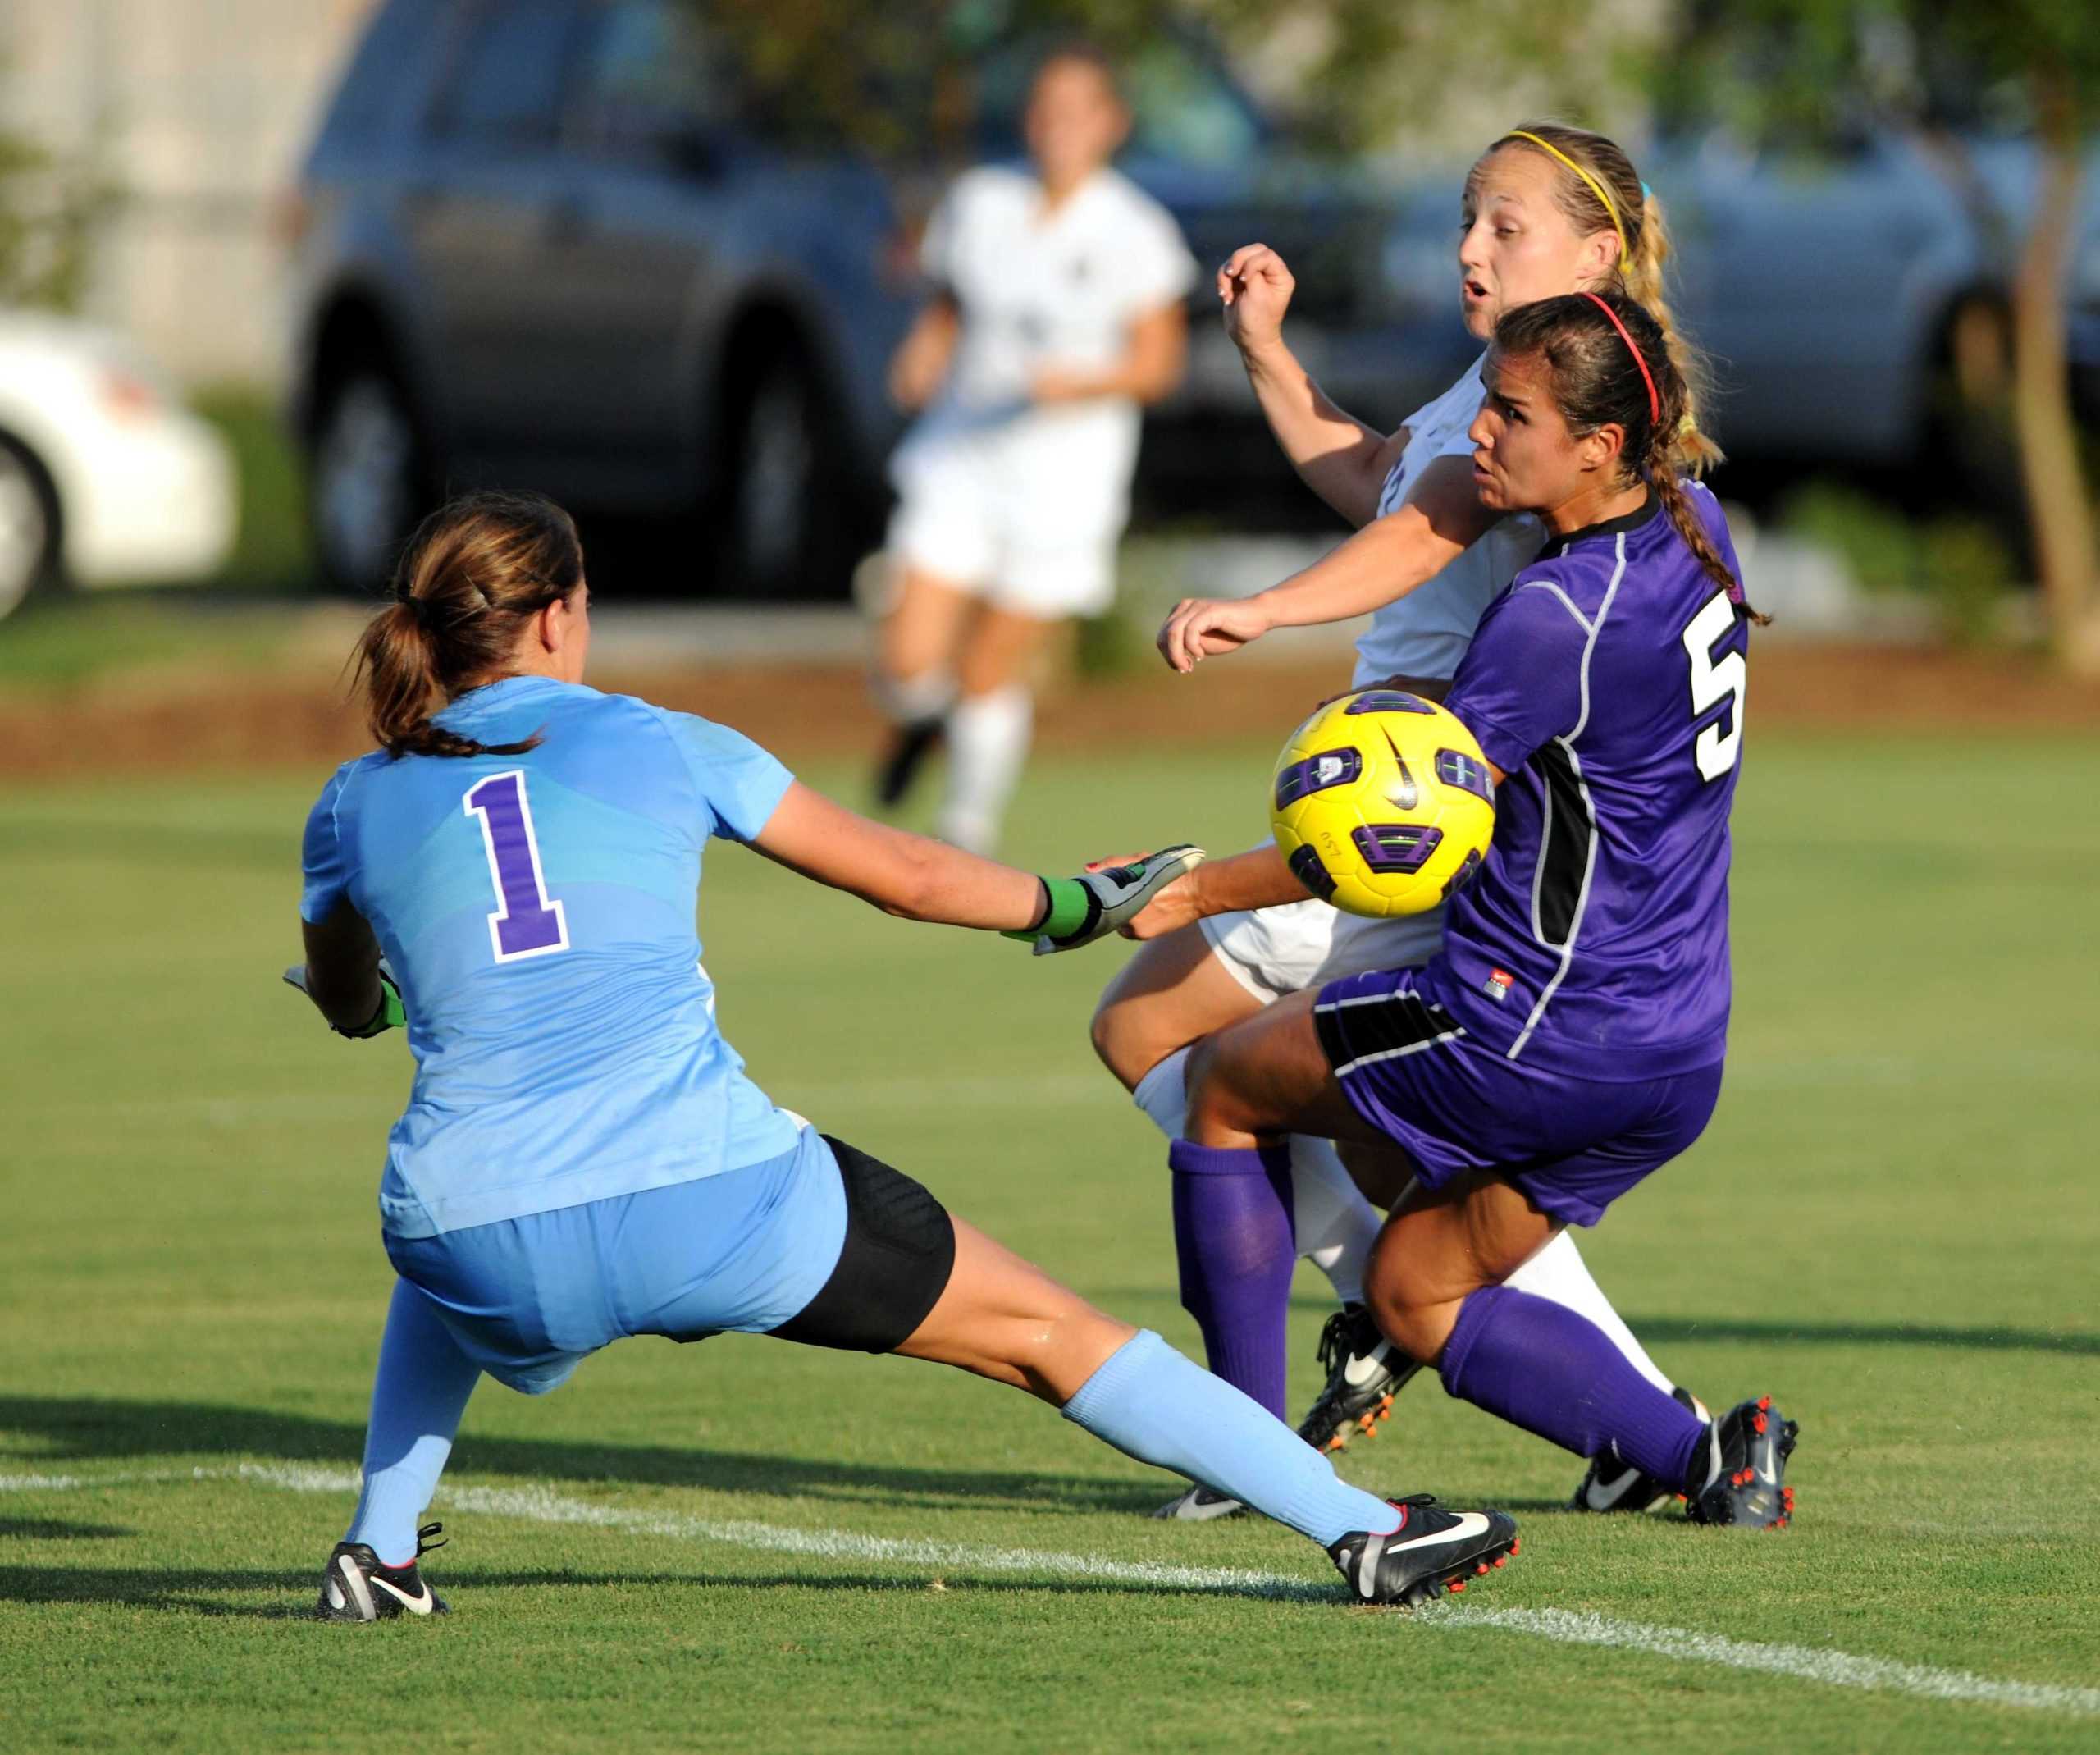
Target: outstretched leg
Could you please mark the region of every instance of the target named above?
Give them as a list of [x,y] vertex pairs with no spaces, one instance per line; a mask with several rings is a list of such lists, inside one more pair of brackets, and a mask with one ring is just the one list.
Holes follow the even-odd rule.
[[1225,1496],[1252,1506],[1322,1544],[1363,1601],[1415,1603],[1502,1562],[1517,1545],[1515,1523],[1502,1512],[1449,1512],[1423,1499],[1386,1503],[1340,1480],[1326,1459],[1221,1378],[1194,1364],[1151,1331],[1138,1331],[1106,1315],[971,1227],[955,1221],[955,1267],[943,1296],[898,1352],[961,1367],[1059,1404],[1067,1419],[1137,1460],[1176,1471]]

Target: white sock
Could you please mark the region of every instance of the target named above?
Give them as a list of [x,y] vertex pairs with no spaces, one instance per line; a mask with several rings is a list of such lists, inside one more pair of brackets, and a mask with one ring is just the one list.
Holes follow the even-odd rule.
[[996,842],[1005,807],[1018,780],[1031,739],[1033,696],[1026,688],[1011,684],[984,695],[963,697],[948,712],[947,727],[950,749],[947,795],[939,814],[938,830],[943,839],[973,852],[988,852]]
[[1572,1232],[1564,1228],[1542,1250],[1503,1282],[1513,1289],[1550,1300],[1576,1311],[1603,1331],[1625,1357],[1650,1383],[1667,1394],[1675,1387],[1673,1380],[1655,1364],[1595,1281],[1576,1245]]
[[1337,1296],[1345,1303],[1363,1302],[1363,1277],[1371,1249],[1382,1228],[1383,1217],[1358,1189],[1331,1140],[1294,1134],[1289,1140],[1294,1198],[1294,1221],[1299,1254],[1312,1261],[1329,1278]]
[[910,678],[900,679],[879,670],[871,679],[871,689],[879,707],[894,724],[906,724],[943,716],[949,709],[956,697],[953,677],[944,669],[936,666]]
[[[1362,1277],[1370,1248],[1383,1224],[1381,1216],[1357,1189],[1330,1141],[1293,1135],[1290,1139],[1294,1226],[1299,1252],[1320,1267],[1345,1303],[1363,1300]],[[1133,1091],[1133,1101],[1170,1140],[1181,1137],[1186,1118],[1185,1067],[1190,1050],[1184,1048],[1165,1058],[1144,1075]]]
[[1186,1118],[1187,1101],[1185,1083],[1186,1066],[1191,1050],[1185,1047],[1164,1058],[1143,1076],[1132,1091],[1132,1100],[1170,1141],[1181,1138]]

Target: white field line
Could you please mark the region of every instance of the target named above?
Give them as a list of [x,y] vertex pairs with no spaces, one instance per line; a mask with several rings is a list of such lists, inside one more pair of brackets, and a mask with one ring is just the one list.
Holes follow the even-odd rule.
[[[889,1078],[782,1084],[777,1099],[820,1121],[830,1107],[866,1110],[988,1109],[1087,1104],[1113,1105],[1118,1099],[1107,1073],[939,1076],[908,1081]],[[187,1117],[224,1127],[268,1120],[369,1116],[376,1121],[390,1118],[390,1105],[372,1096],[330,1090],[236,1095],[189,1094],[157,1100],[48,1104],[37,1113],[48,1118],[171,1120]],[[1737,1057],[1727,1071],[1727,1089],[1742,1092],[1835,1088],[1896,1089],[1938,1085],[1947,1076],[1944,1062],[1900,1054],[1778,1060]],[[2005,1081],[2046,1083],[2086,1077],[2094,1068],[2092,1057],[2057,1049],[2004,1053],[1964,1063],[1966,1075]]]
[[[1336,1587],[1257,1570],[1120,1561],[1080,1553],[877,1537],[837,1529],[810,1529],[633,1509],[575,1499],[538,1485],[522,1488],[440,1487],[436,1502],[459,1510],[543,1524],[580,1525],[830,1561],[877,1561],[961,1571],[1035,1574],[1295,1600],[1332,1599]],[[1436,1630],[1483,1629],[1798,1680],[1832,1687],[2100,1718],[2100,1689],[1999,1680],[1968,1672],[1806,1646],[1761,1643],[1576,1611],[1446,1604],[1417,1612],[1412,1624]],[[301,1465],[244,1464],[231,1468],[141,1472],[99,1476],[0,1475],[0,1492],[66,1491],[144,1483],[233,1480],[302,1492],[353,1495],[361,1485],[358,1471]]]

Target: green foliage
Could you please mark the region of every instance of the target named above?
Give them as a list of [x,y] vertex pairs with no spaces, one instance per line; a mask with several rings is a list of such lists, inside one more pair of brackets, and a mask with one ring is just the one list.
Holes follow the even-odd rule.
[[1974,515],[1944,515],[1920,519],[1863,491],[1833,482],[1819,482],[1791,494],[1780,508],[1778,522],[1792,535],[1826,546],[1842,556],[1855,578],[1869,592],[1920,595],[1932,604],[1944,633],[1960,643],[1977,644],[2002,637],[2008,604],[2018,589],[2017,569],[2004,541],[1986,520]]
[[0,130],[0,307],[30,307],[68,312],[78,309],[84,292],[99,225],[116,203],[116,192],[85,160],[63,158],[16,134]]
[[[1296,93],[1284,103],[1301,146],[1342,155],[1388,149],[1404,141],[1449,150],[1447,119],[1457,107],[1477,130],[1479,94],[1500,91],[1527,114],[1545,110],[1605,126],[1636,89],[1646,34],[1600,27],[1594,5],[1541,9],[1528,0],[1474,0],[1471,5],[1395,6],[1390,0],[710,0],[707,16],[732,42],[751,86],[776,118],[816,135],[844,136],[882,159],[948,161],[969,153],[970,121],[980,101],[1011,102],[1006,62],[1015,50],[1080,37],[1125,63],[1165,42],[1205,39],[1230,53],[1258,86]],[[1259,78],[1279,57],[1288,63],[1281,77]]]
[[1936,126],[2029,121],[2044,83],[2089,122],[2100,117],[2100,11],[2080,0],[2009,0],[1984,7],[1963,0],[1733,0],[1728,6],[1696,5],[1682,9],[1652,71],[1666,115],[1719,123],[1751,139],[1827,144],[1865,128],[1906,120]]
[[[426,1562],[454,1609],[446,1622],[341,1629],[297,1620],[347,1515],[388,1283],[372,1194],[408,1063],[399,1040],[341,1042],[275,976],[294,955],[298,834],[321,770],[281,779],[0,789],[0,891],[10,898],[8,1228],[0,1309],[11,1363],[0,1398],[0,1740],[12,1750],[321,1748],[371,1702],[447,1751],[1369,1751],[1457,1744],[1477,1750],[2091,1748],[2093,1720],[1825,1685],[1649,1653],[1547,1643],[1509,1624],[1350,1609],[1318,1552],[1276,1524],[1160,1525],[1142,1517],[1172,1486],[1024,1396],[934,1368],[741,1338],[616,1346],[549,1398],[479,1389],[454,1453],[451,1483],[590,1508],[559,1525],[440,1498],[450,1544]],[[1755,728],[1736,817],[1735,930],[1739,985],[1728,1090],[1708,1136],[1581,1240],[1593,1267],[1666,1367],[1712,1401],[1770,1388],[1804,1424],[1796,1526],[1772,1537],[1562,1513],[1581,1464],[1418,1383],[1343,1472],[1380,1491],[1494,1497],[1523,1521],[1522,1555],[1456,1606],[1478,1615],[1588,1615],[2038,1683],[2089,1686],[2100,1629],[2100,1500],[2090,1489],[2100,1346],[2089,1286],[2100,1223],[2089,1181],[2097,1108],[2088,1046],[2100,939],[2083,930],[2100,842],[2089,739],[1787,740]],[[924,1178],[959,1210],[1116,1314],[1198,1345],[1177,1300],[1161,1142],[1092,1059],[1084,1021],[1122,946],[1039,960],[992,937],[903,925],[725,846],[710,854],[704,929],[732,1038],[778,1099]],[[1171,833],[1237,845],[1270,752],[1230,739],[1203,748],[1043,762],[1028,777],[1014,853],[1046,869]],[[902,1556],[894,1542],[1281,1573],[1323,1594],[1290,1601]],[[1290,1314],[1291,1396],[1309,1396],[1323,1301],[1308,1269]],[[1990,921],[1988,957],[1949,957],[1951,922]],[[815,1553],[748,1546],[751,1524],[807,1536]]]
[[240,500],[235,544],[217,583],[240,588],[299,591],[310,586],[313,577],[310,532],[305,517],[302,464],[273,400],[249,385],[228,384],[207,387],[190,399],[197,413],[217,429],[233,455]]

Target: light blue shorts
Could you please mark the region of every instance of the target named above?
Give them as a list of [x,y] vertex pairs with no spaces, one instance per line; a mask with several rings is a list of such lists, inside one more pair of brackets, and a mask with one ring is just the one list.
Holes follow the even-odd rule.
[[444,1324],[479,1368],[514,1389],[537,1395],[559,1387],[587,1355],[623,1337],[649,1334],[692,1341],[725,1331],[765,1332],[796,1317],[824,1287],[840,1258],[847,1232],[847,1193],[831,1149],[814,1128],[804,1128],[793,1150],[770,1160],[705,1178],[418,1239],[384,1238],[396,1273],[430,1298]]

